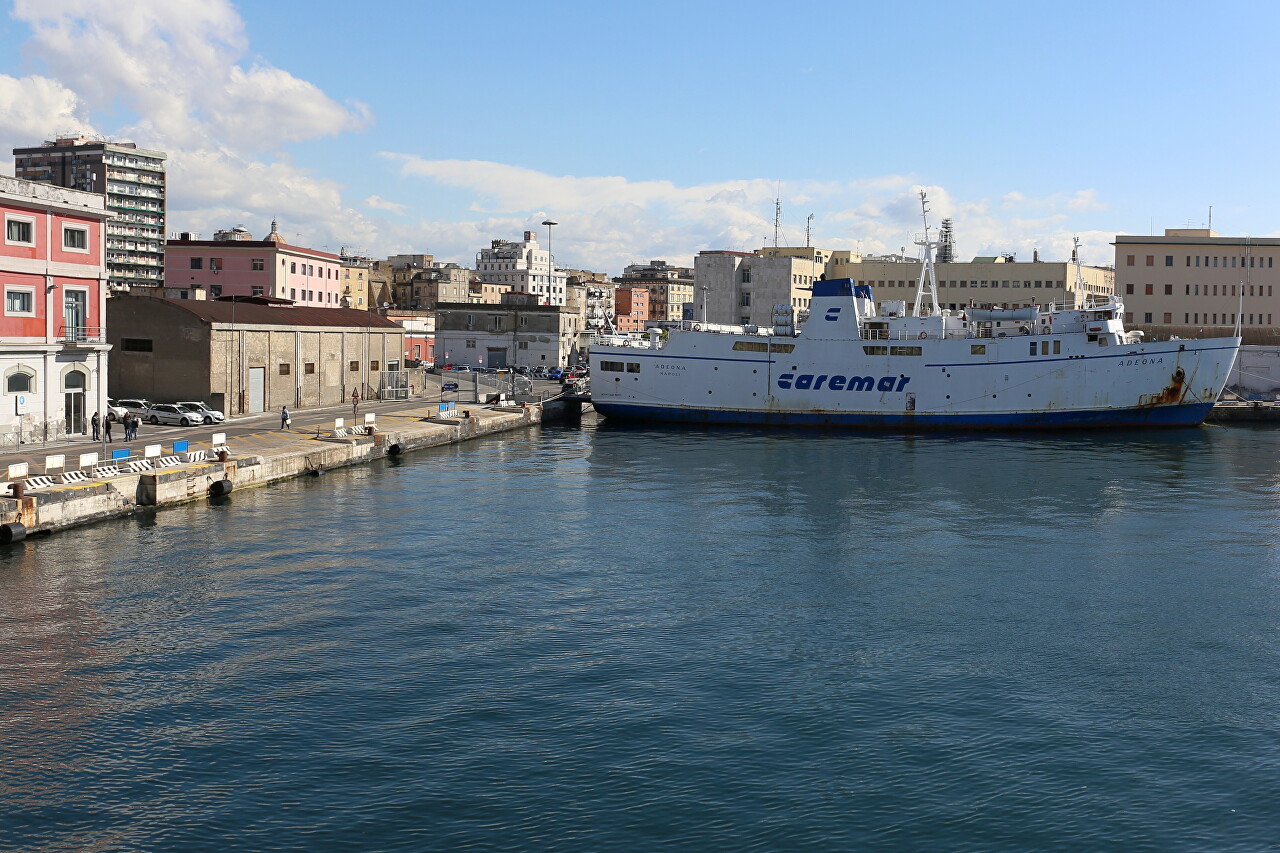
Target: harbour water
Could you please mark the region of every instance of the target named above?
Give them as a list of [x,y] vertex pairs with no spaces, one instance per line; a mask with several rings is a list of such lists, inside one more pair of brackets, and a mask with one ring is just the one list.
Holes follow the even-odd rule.
[[0,850],[133,850],[1259,850],[1280,840],[1280,432],[1242,427],[1117,434],[922,436],[613,427],[588,421],[581,427],[543,427],[235,494],[230,499],[95,525],[0,551]]

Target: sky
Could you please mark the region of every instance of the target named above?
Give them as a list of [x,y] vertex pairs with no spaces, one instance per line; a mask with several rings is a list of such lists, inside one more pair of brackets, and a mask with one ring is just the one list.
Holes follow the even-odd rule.
[[381,0],[377,3],[201,0],[12,0],[0,18],[0,173],[13,175],[11,150],[77,131],[168,152],[168,231],[212,232],[242,224],[261,239],[275,217],[290,243],[373,256],[422,252],[469,267],[492,239],[514,239],[551,217],[557,266],[618,274],[628,264],[660,259],[689,267],[701,249],[751,251],[774,243],[775,198],[782,203],[781,245],[804,245],[810,214],[813,246],[878,253],[913,249],[922,229],[917,192],[928,192],[932,226],[952,217],[959,259],[1012,251],[1020,259],[1065,260],[1077,235],[1085,263],[1112,264],[1114,236],[1207,225],[1227,235],[1280,236],[1275,150],[1280,116],[1271,93],[1280,62],[1280,4],[1259,2],[1027,2],[805,3],[648,0],[644,3]]

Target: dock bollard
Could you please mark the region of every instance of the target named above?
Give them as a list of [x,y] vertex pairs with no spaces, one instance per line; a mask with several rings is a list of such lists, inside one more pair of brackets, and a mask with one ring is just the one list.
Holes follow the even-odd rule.
[[14,480],[10,485],[11,496],[16,499],[22,499],[25,495],[26,484],[24,480]]

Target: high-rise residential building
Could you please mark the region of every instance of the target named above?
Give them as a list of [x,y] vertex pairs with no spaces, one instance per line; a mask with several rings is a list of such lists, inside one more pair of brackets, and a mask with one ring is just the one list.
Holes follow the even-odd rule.
[[1163,236],[1118,235],[1114,241],[1116,291],[1124,303],[1126,324],[1158,327],[1157,334],[1199,335],[1206,326],[1232,327],[1239,321],[1246,341],[1260,344],[1280,320],[1280,238],[1236,237],[1222,236],[1206,228],[1166,229]]
[[482,284],[507,285],[515,292],[535,294],[541,304],[559,306],[565,305],[567,277],[564,270],[554,270],[554,262],[550,252],[541,248],[533,232],[525,231],[523,241],[492,240],[490,248],[481,250],[477,255],[476,268],[477,277]]
[[645,286],[649,293],[649,319],[657,321],[682,320],[685,306],[694,303],[694,269],[674,266],[663,260],[652,260],[645,264],[635,264],[627,266],[620,277],[613,279],[618,286]]
[[106,209],[112,215],[106,226],[106,259],[109,288],[118,290],[133,287],[157,287],[163,285],[165,244],[165,153],[141,148],[130,142],[106,142],[81,136],[56,138],[39,146],[13,149],[16,176],[22,179],[105,195]]

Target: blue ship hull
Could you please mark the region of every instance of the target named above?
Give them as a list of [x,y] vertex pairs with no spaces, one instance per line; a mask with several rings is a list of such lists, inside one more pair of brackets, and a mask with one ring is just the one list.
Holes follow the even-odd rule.
[[979,414],[882,414],[872,413],[757,411],[655,406],[600,401],[593,404],[596,410],[607,418],[710,424],[756,425],[827,428],[880,429],[914,431],[932,431],[988,429],[992,430],[1129,428],[1150,427],[1187,427],[1201,424],[1212,408],[1212,402],[1123,409]]

